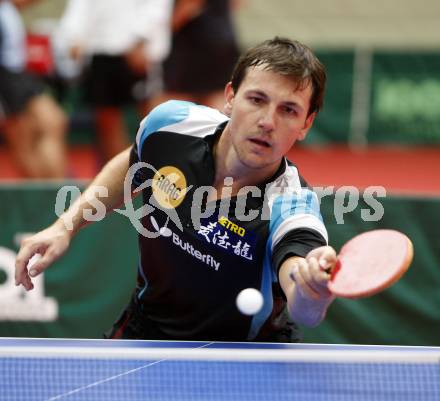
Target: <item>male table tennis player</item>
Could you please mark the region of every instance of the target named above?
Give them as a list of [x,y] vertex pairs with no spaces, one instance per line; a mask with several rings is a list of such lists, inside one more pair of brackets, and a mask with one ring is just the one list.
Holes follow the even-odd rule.
[[[255,341],[298,341],[297,324],[311,326],[321,323],[334,296],[326,289],[329,275],[320,269],[318,261],[326,260],[328,266],[336,262],[335,250],[327,245],[327,233],[320,214],[317,197],[308,187],[296,168],[284,157],[296,141],[304,139],[322,105],[326,76],[323,66],[309,48],[298,42],[276,37],[248,50],[238,61],[230,82],[226,84],[224,113],[188,102],[170,101],[158,106],[141,122],[135,144],[109,162],[91,184],[108,187],[108,197],[97,197],[110,211],[122,204],[125,178],[129,167],[140,161],[146,164],[134,174],[133,188],[143,185],[143,201],[156,205],[142,219],[142,228],[155,235],[139,235],[140,252],[137,285],[129,304],[107,335],[112,338]],[[31,279],[42,272],[66,251],[72,238],[86,223],[82,210],[95,208],[85,199],[92,191],[90,186],[73,206],[52,225],[23,242],[16,261],[16,284],[32,290]],[[260,289],[264,297],[264,307],[252,317],[241,314],[234,303],[237,295],[243,288]],[[28,272],[27,263],[36,252],[43,256]],[[65,221],[72,221],[73,227],[67,227]],[[230,201],[229,212],[223,207]]]

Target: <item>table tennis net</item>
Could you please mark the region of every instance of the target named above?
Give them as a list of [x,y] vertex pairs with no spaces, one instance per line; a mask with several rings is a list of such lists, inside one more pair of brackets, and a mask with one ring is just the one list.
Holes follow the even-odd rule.
[[1,358],[0,385],[0,400],[10,401],[63,400],[92,401],[184,400],[193,401],[233,400],[310,401],[398,401],[440,401],[440,370],[439,357],[423,355],[417,357],[413,354],[405,356],[398,353],[381,355],[365,351],[364,355],[336,352],[331,355],[323,350],[317,352],[288,350],[230,350],[226,349],[182,350],[138,350],[131,353],[121,349],[119,355],[112,350],[102,350],[94,355],[88,350],[86,354],[79,350],[66,350],[62,352],[41,352],[37,355],[6,355]]

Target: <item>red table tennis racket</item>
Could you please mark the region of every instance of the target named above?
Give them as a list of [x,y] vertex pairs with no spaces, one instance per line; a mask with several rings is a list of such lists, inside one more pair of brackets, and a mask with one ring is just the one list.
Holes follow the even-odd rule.
[[387,229],[376,229],[359,234],[344,244],[339,253],[336,265],[332,271],[328,287],[333,294],[339,297],[355,299],[371,296],[387,288],[399,280],[409,267],[413,257],[413,247],[409,238],[399,231]]

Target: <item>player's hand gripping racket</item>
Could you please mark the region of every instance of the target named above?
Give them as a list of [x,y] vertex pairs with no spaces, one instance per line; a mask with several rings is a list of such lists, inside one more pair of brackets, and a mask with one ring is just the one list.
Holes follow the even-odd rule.
[[409,238],[401,232],[387,229],[379,229],[365,232],[356,236],[344,244],[340,251],[335,267],[331,272],[331,277],[327,287],[333,294],[339,297],[355,299],[373,295],[387,288],[399,280],[409,267],[413,257],[413,247]]

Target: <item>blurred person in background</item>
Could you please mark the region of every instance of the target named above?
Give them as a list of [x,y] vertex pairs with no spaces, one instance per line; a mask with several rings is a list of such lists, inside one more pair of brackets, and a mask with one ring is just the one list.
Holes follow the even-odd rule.
[[165,90],[157,99],[157,104],[170,99],[188,100],[222,110],[224,105],[223,89],[232,72],[233,67],[239,55],[239,50],[231,14],[238,5],[238,0],[176,0],[172,20],[172,28],[173,34],[171,51],[164,65],[164,74]]
[[143,116],[148,110],[148,101],[154,86],[161,82],[156,73],[157,67],[169,52],[170,20],[172,9],[172,0],[69,0],[60,22],[58,32],[72,59],[83,65],[83,81],[86,100],[93,109],[100,153],[104,163],[127,147],[130,141],[124,118],[124,107],[138,105]]
[[18,9],[36,1],[34,0],[0,0],[0,126],[15,161],[26,178],[48,178],[57,179],[65,177],[66,171],[66,160],[65,137],[67,122],[64,112],[46,91],[44,85],[38,78],[26,72],[26,31]]

